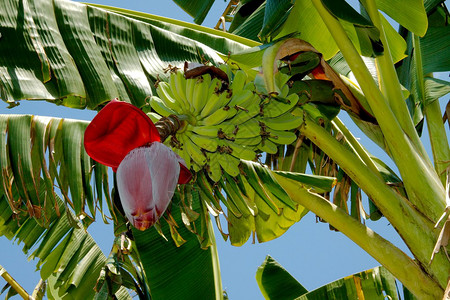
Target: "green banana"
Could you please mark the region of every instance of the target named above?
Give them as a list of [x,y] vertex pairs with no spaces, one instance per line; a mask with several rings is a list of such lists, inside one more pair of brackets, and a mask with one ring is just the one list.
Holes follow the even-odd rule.
[[207,153],[208,163],[208,169],[207,167],[209,177],[215,182],[218,182],[222,177],[222,171],[220,165],[218,161],[218,157],[216,156],[221,155],[217,152],[212,152],[214,153]]
[[211,137],[228,138],[232,138],[232,133],[234,129],[235,131],[235,127],[233,124],[229,124],[229,123],[224,122],[222,123],[217,125],[205,126],[196,126],[192,128],[192,131],[198,134],[205,136]]
[[158,121],[162,118],[162,116],[154,112],[149,112],[145,114],[151,119],[153,123],[156,123]]
[[258,120],[255,118],[253,118],[244,123],[239,125],[235,125],[230,122],[224,122],[220,124],[216,125],[206,126],[193,126],[189,125],[187,129],[201,135],[211,137],[216,137],[228,139],[232,140],[237,138],[242,139],[256,137],[260,135],[260,128]]
[[174,152],[180,156],[185,162],[188,169],[192,168],[191,167],[191,161],[190,157],[188,153],[185,149],[172,148]]
[[219,70],[220,69],[226,73],[229,79],[231,79],[233,75],[231,67],[227,64],[222,64],[219,66]]
[[215,93],[219,93],[219,92],[221,89],[222,85],[222,81],[218,78],[217,79],[216,77],[211,79],[211,83],[210,83],[208,91],[208,95],[214,94]]
[[197,125],[216,125],[221,123],[227,119],[233,117],[237,112],[238,111],[234,108],[230,108],[229,106],[224,106],[226,107],[220,108],[213,113],[207,117],[203,119],[198,121]]
[[265,139],[257,146],[259,150],[260,150],[269,154],[273,154],[277,153],[278,149],[276,145],[272,142],[269,140]]
[[237,144],[245,146],[250,146],[254,147],[261,143],[262,139],[261,136],[254,136],[256,137],[248,138],[237,138],[233,141]]
[[254,84],[251,80],[250,82],[246,83],[244,87],[244,90],[256,91],[256,89]]
[[261,122],[265,124],[265,126],[266,126],[274,130],[289,130],[294,129],[298,127],[303,123],[303,118],[301,117],[295,116],[290,112],[288,112],[274,118],[267,118],[265,117],[261,118]]
[[279,89],[279,95],[277,95],[284,98],[288,95],[289,91],[289,87],[287,84],[291,76],[288,75],[280,72],[277,72],[275,75],[275,82],[277,86]]
[[230,101],[231,97],[231,93],[227,92],[229,91],[225,91],[220,94],[215,93],[211,94],[206,104],[203,109],[200,113],[201,119],[202,119],[209,116],[216,111],[221,108],[225,107]]
[[238,125],[235,125],[235,127],[233,131],[233,137],[241,139],[246,138],[250,138],[260,136],[260,131],[261,131],[259,123],[260,123],[257,118],[252,118],[245,122]]
[[231,155],[237,158],[247,160],[255,160],[256,156],[256,153],[250,148],[252,147],[243,146],[227,140],[220,140],[219,143],[219,147],[220,145],[219,151],[229,151]]
[[209,89],[209,86],[211,82],[211,77],[209,74],[205,74],[201,77],[197,78],[194,88],[193,94],[193,98],[189,100],[191,100],[191,106],[193,109],[195,114],[199,114],[202,110],[206,103],[209,97],[208,93]]
[[278,215],[280,215],[282,211],[280,207],[278,207],[274,201],[274,197],[270,191],[263,184],[259,178],[258,174],[256,172],[254,164],[251,162],[243,162],[242,166],[247,177],[245,178],[251,187],[262,200]]
[[183,104],[178,102],[178,101],[174,96],[168,83],[164,82],[160,82],[158,85],[157,90],[156,90],[159,97],[162,100],[163,104],[174,111],[181,113],[184,109],[182,106]]
[[298,97],[296,94],[292,94],[285,98],[287,101],[287,103],[282,103],[284,102],[279,101],[275,98],[270,98],[267,103],[264,103],[263,108],[263,113],[264,117],[267,117],[272,118],[277,117],[289,111],[295,107],[298,101]]
[[260,100],[255,98],[258,101],[255,101],[250,104],[246,108],[246,110],[241,110],[237,112],[236,116],[234,116],[232,122],[237,125],[241,124],[260,114],[261,110],[260,104]]
[[155,96],[152,96],[150,100],[150,106],[159,114],[166,117],[172,114],[177,114],[175,111],[167,107],[161,99]]
[[232,176],[236,176],[240,173],[239,166],[240,160],[232,156],[225,153],[221,153],[221,154],[217,156],[217,160],[224,171]]
[[219,145],[218,140],[217,138],[212,138],[196,134],[192,132],[185,132],[185,135],[188,136],[191,141],[199,147],[210,152],[215,152],[217,149]]
[[229,88],[231,89],[234,94],[240,93],[243,89],[246,83],[247,78],[247,74],[242,70],[237,70],[235,74],[234,75],[232,83],[231,83]]
[[193,102],[194,94],[194,88],[196,84],[197,80],[198,79],[192,78],[190,79],[186,79],[186,95],[187,101],[191,103]]
[[254,94],[252,91],[248,90],[242,90],[241,92],[237,93],[233,92],[233,96],[231,100],[228,105],[231,108],[240,107],[245,109],[250,103],[254,101]]
[[186,80],[184,77],[183,73],[181,71],[177,71],[173,73],[172,73],[169,78],[169,82],[172,92],[174,96],[182,105],[185,109],[185,111],[192,111],[188,100],[186,96]]
[[195,163],[191,164],[195,171],[199,170],[204,166],[206,162],[206,158],[199,146],[198,146],[191,141],[190,138],[183,134],[182,136],[181,134],[179,139],[183,146],[184,150],[188,152],[190,159]]
[[287,145],[291,144],[296,141],[297,137],[295,133],[290,131],[286,131],[270,130],[270,136],[267,138],[271,141],[278,144],[282,144]]

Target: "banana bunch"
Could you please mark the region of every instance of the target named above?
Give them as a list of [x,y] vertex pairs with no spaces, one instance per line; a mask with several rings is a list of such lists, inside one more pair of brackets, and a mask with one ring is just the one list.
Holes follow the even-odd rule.
[[160,82],[157,88],[157,96],[151,96],[150,105],[156,113],[152,113],[152,117],[175,115],[183,122],[182,128],[173,136],[167,139],[166,143],[172,146],[175,152],[185,160],[188,166],[197,172],[204,168],[215,183],[222,178],[223,171],[232,176],[238,176],[240,172],[239,165],[241,160],[255,160],[260,152],[276,153],[278,144],[292,144],[296,139],[296,135],[292,130],[298,127],[302,122],[302,118],[291,113],[296,107],[299,97],[295,94],[288,95],[289,88],[286,84],[287,79],[283,77],[278,78],[277,84],[282,87],[278,96],[268,96],[258,86],[258,79],[249,78],[246,72],[242,70],[232,72],[230,67],[222,64],[221,69],[227,73],[231,81],[228,85],[218,78],[213,77],[207,73],[194,78],[186,79],[181,71],[177,70],[170,74],[169,82]]

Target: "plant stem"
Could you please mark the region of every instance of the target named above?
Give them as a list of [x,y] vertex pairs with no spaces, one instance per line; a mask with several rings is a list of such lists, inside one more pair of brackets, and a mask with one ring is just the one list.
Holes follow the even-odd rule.
[[380,86],[397,120],[404,131],[413,142],[416,148],[421,154],[424,159],[428,158],[426,151],[418,135],[413,122],[410,116],[409,111],[403,98],[401,87],[390,52],[389,44],[380,18],[380,14],[377,8],[374,0],[363,0],[364,5],[374,25],[379,29],[381,42],[384,46],[384,54],[376,57],[375,60],[378,67],[380,82]]
[[369,169],[381,178],[382,178],[380,174],[379,173],[378,169],[373,161],[370,156],[364,148],[348,129],[338,117],[335,117],[332,122],[336,127],[337,129],[341,131],[344,136],[349,144],[352,148],[354,150]]
[[412,34],[413,38],[414,54],[413,52],[416,74],[416,84],[418,93],[423,105],[423,108],[427,124],[434,161],[434,167],[443,185],[445,185],[446,179],[446,164],[450,159],[450,151],[447,137],[441,117],[441,112],[438,99],[434,99],[434,101],[427,101],[427,96],[425,90],[425,81],[424,79],[420,40],[418,36]]
[[301,133],[311,140],[315,144],[340,166],[352,179],[369,197],[398,232],[411,251],[418,260],[429,273],[434,275],[441,280],[446,279],[450,271],[450,264],[442,254],[439,262],[428,265],[429,258],[436,241],[437,233],[432,222],[417,211],[407,200],[396,193],[386,185],[384,181],[371,170],[351,151],[333,137],[323,128],[306,116],[303,124],[300,128]]
[[421,267],[417,264],[403,252],[388,241],[350,216],[341,209],[321,196],[309,192],[296,182],[276,174],[274,174],[275,177],[293,200],[316,214],[348,237],[384,266],[412,292],[420,299],[437,299],[442,298],[443,290],[439,284],[422,271]]
[[445,193],[444,188],[434,169],[427,158],[423,158],[420,151],[416,147],[413,140],[404,132],[382,93],[378,88],[366,66],[357,51],[348,37],[339,21],[332,16],[323,5],[320,0],[311,0],[331,33],[359,83],[379,124],[384,135],[394,160],[399,170],[405,185],[409,199],[422,213],[435,221],[439,218],[445,206]]
[[30,300],[32,299],[28,293],[25,290],[9,273],[0,265],[0,274],[11,287],[12,288],[24,299]]
[[215,236],[212,224],[212,221],[209,217],[208,228],[208,233],[212,243],[210,247],[209,251],[211,251],[211,257],[213,266],[213,270],[215,287],[215,295],[217,300],[222,299],[223,299],[222,278],[221,280],[220,266],[218,253],[216,239],[215,241]]

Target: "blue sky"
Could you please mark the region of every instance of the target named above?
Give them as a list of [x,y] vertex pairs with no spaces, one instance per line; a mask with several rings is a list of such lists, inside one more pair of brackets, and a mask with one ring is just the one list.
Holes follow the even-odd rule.
[[[316,223],[314,214],[310,213],[297,224],[293,226],[282,236],[276,240],[261,244],[251,244],[251,240],[242,247],[234,247],[221,239],[221,235],[216,231],[222,275],[223,286],[230,299],[236,300],[243,299],[263,299],[254,277],[257,269],[268,253],[279,262],[310,291],[329,282],[354,273],[377,266],[377,262],[341,233],[330,231],[326,223]],[[30,294],[39,280],[39,274],[35,272],[36,261],[27,262],[26,257],[21,251],[21,246],[12,243],[4,237],[0,237],[0,244],[2,254],[1,264]],[[191,22],[191,18],[171,1],[134,0],[130,1],[108,0],[98,0],[92,2],[131,9]],[[21,105],[11,110],[6,109],[6,105],[0,103],[0,113],[22,113],[91,120],[96,113],[91,111],[70,110],[63,107],[58,107],[47,103],[23,101]],[[113,237],[112,226],[104,225],[99,218],[97,223],[90,227],[89,231],[99,243],[105,254],[109,253]],[[385,219],[375,222],[368,221],[367,225],[405,251],[408,251]],[[369,150],[373,154],[388,162],[386,155],[356,128],[345,114],[339,115],[344,122]],[[203,25],[213,28],[227,4],[225,1],[217,0]],[[5,282],[0,278],[0,289]],[[441,103],[448,102],[448,96],[445,100],[441,99]],[[442,75],[448,81],[448,75]]]

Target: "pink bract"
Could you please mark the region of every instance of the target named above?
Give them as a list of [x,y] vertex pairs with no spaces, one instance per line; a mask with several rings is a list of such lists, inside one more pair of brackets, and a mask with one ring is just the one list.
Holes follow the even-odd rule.
[[154,224],[161,216],[167,208],[174,193],[177,183],[183,184],[189,182],[192,177],[182,158],[175,153],[168,147],[161,143],[159,134],[156,127],[146,114],[136,107],[127,103],[113,100],[101,110],[86,129],[84,139],[84,146],[89,156],[98,162],[111,167],[117,174],[118,193],[127,218],[138,230],[145,230]]
[[180,172],[180,166],[176,154],[166,146],[158,142],[154,142],[150,146],[140,147],[135,149],[128,153],[119,166],[117,172],[117,179],[118,189],[122,205],[128,219],[138,230],[144,230],[152,226],[160,217],[164,212],[168,206],[175,190]]

